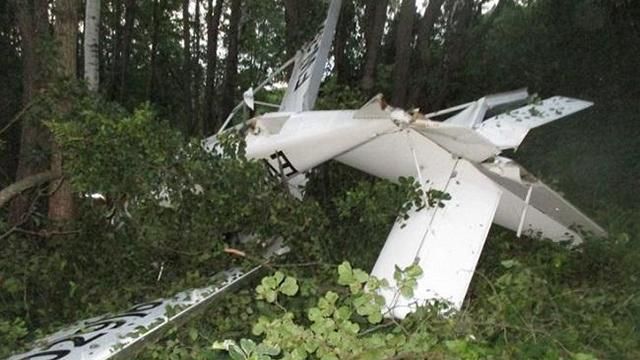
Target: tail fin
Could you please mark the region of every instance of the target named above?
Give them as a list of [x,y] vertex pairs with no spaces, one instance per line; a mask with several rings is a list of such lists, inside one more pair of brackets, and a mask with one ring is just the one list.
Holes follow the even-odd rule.
[[303,46],[297,53],[293,70],[289,81],[287,90],[280,106],[280,111],[287,112],[296,112],[312,110],[315,104],[320,85],[324,72],[328,56],[333,40],[340,11],[342,0],[332,0],[329,7],[327,17],[315,38],[311,41]]

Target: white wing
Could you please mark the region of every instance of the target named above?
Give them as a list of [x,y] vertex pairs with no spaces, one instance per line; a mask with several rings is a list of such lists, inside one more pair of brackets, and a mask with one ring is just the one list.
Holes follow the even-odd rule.
[[413,298],[403,298],[394,289],[381,292],[390,308],[389,315],[402,319],[417,306],[433,300],[445,300],[455,308],[460,308],[464,299],[500,199],[501,191],[495,184],[466,160],[457,158],[414,130],[406,130],[399,133],[384,135],[336,159],[374,175],[395,181],[400,176],[413,176],[421,179],[425,187],[447,192],[451,196],[451,200],[444,202],[444,208],[434,207],[411,212],[409,220],[396,222],[372,271],[372,275],[392,281],[396,266],[404,268],[416,262],[420,265],[424,272],[419,280]]
[[167,328],[168,324],[176,325],[185,320],[195,312],[202,309],[218,298],[230,288],[258,272],[259,267],[245,273],[238,269],[232,269],[222,274],[222,278],[215,284],[206,288],[184,291],[168,299],[161,299],[133,306],[125,312],[84,320],[69,328],[58,332],[38,341],[38,347],[28,352],[11,357],[7,360],[40,359],[87,360],[104,360],[117,356],[124,359],[133,358],[134,354],[143,345],[154,339]]

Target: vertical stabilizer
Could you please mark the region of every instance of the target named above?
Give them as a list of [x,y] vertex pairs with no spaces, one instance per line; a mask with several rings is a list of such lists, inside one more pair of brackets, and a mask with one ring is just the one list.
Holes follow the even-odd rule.
[[332,44],[341,7],[342,0],[332,0],[330,4],[327,17],[321,26],[317,35],[297,52],[294,67],[289,81],[287,90],[280,106],[280,111],[287,112],[296,112],[312,110],[314,106],[324,72],[330,49]]

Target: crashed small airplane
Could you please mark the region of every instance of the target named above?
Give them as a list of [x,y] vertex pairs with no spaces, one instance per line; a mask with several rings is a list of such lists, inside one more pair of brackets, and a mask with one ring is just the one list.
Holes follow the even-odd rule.
[[[389,106],[378,95],[358,110],[313,111],[334,34],[341,4],[341,0],[331,0],[327,17],[317,36],[300,50],[280,71],[293,63],[293,69],[286,93],[277,111],[258,116],[240,125],[246,132],[246,157],[265,162],[269,172],[287,182],[294,195],[301,196],[306,172],[329,160],[334,160],[381,178],[396,182],[399,177],[414,177],[425,192],[434,189],[450,195],[444,205],[410,210],[409,219],[395,223],[373,268],[372,275],[390,280],[392,288],[382,292],[388,307],[387,316],[403,318],[417,307],[436,300],[446,302],[454,309],[461,308],[492,222],[520,234],[532,234],[557,241],[568,240],[578,245],[586,232],[603,237],[605,231],[559,195],[527,172],[513,160],[500,156],[502,151],[517,148],[531,129],[580,111],[592,105],[585,101],[562,97],[555,97],[531,103],[529,94],[524,90],[486,96],[478,100],[429,114],[405,111]],[[214,277],[210,287],[182,292],[173,297],[136,305],[124,312],[86,320],[37,342],[33,350],[9,359],[97,359],[129,358],[144,345],[157,338],[168,326],[183,322],[259,271],[259,266],[248,270],[230,269]],[[418,263],[424,271],[411,298],[400,296],[393,289],[393,276],[396,266],[403,268]],[[234,112],[245,106],[268,105],[254,100],[251,88]],[[267,258],[281,255],[289,250],[277,243],[266,254]],[[216,151],[217,134],[203,141],[207,150]],[[501,109],[513,109],[487,118],[487,114]],[[265,87],[275,73],[255,90]],[[221,130],[223,132],[233,117],[233,112]]]

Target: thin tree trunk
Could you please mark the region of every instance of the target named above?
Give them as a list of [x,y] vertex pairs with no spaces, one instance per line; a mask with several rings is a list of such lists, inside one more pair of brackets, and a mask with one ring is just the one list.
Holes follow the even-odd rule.
[[87,83],[89,90],[93,92],[97,92],[99,88],[99,39],[101,0],[86,0],[84,34],[84,77]]
[[441,17],[443,0],[430,0],[423,16],[419,22],[418,27],[416,47],[416,55],[417,63],[415,67],[416,71],[413,84],[409,96],[409,103],[413,105],[419,104],[423,105],[426,99],[425,88],[427,79],[428,71],[431,65],[431,48],[432,38],[436,21]]
[[[58,57],[60,64],[60,76],[65,79],[71,80],[75,80],[76,76],[77,52],[77,45],[78,5],[77,0],[57,0],[55,4],[55,13],[56,17],[55,30],[55,38],[59,48]],[[73,193],[69,181],[62,178],[60,181],[50,186],[50,191],[48,215],[50,221],[56,223],[69,221],[73,219],[74,215],[74,208]],[[51,171],[55,173],[62,173],[63,161],[62,153],[60,147],[54,140],[52,143]],[[66,103],[59,104],[62,111],[69,111],[70,104]]]
[[121,19],[123,11],[122,8],[122,0],[113,0],[112,4],[113,10],[113,28],[114,30],[112,42],[113,44],[111,66],[108,81],[108,93],[110,100],[118,100],[119,92],[118,86],[120,77],[119,73],[121,69],[121,55],[122,45],[123,27],[121,24]]
[[184,107],[185,117],[183,127],[185,134],[191,129],[193,118],[192,80],[193,75],[192,70],[191,40],[190,33],[191,28],[190,23],[190,17],[189,8],[190,0],[183,0],[182,14],[183,16],[183,59],[182,58],[183,84]]
[[197,133],[200,137],[204,136],[203,129],[203,124],[202,120],[200,92],[202,83],[202,73],[199,61],[200,63],[201,54],[200,49],[201,35],[200,0],[196,0],[194,27],[194,38],[193,59],[192,66],[194,73],[193,98],[194,114],[194,122],[190,133]]
[[304,1],[302,0],[284,0],[285,11],[286,37],[287,57],[293,57],[301,44],[301,38],[300,34],[301,30],[301,7],[305,6]]
[[240,22],[242,9],[242,0],[231,0],[231,12],[229,26],[229,30],[227,36],[227,45],[228,53],[225,66],[225,73],[222,98],[222,114],[225,116],[230,113],[234,106],[235,95],[237,84],[238,54],[239,48]]
[[387,16],[388,0],[368,0],[367,5],[365,17],[366,15],[370,21],[366,27],[365,32],[366,51],[365,54],[365,62],[361,84],[362,89],[367,93],[371,92],[374,86],[375,80],[375,73],[378,59],[378,55],[380,48]]
[[126,0],[125,5],[125,23],[121,40],[122,40],[122,44],[121,48],[122,50],[119,74],[119,102],[124,103],[127,98],[127,82],[129,63],[131,52],[131,48],[133,37],[133,29],[135,21],[136,4],[136,0]]
[[161,17],[166,6],[166,0],[153,0],[152,13],[153,20],[151,40],[150,69],[148,86],[147,87],[147,99],[152,102],[156,100],[155,92],[156,90],[158,78],[158,45],[160,34]]
[[400,107],[406,107],[406,99],[409,82],[409,70],[411,55],[411,47],[413,40],[413,27],[416,14],[415,0],[403,0],[400,10],[398,28],[396,36],[395,49],[395,61],[393,73],[393,82],[392,105]]
[[[44,56],[37,56],[39,52],[44,50],[44,44],[50,39],[48,16],[48,0],[30,0],[24,1],[14,0],[14,7],[17,12],[17,22],[21,37],[22,60],[23,66],[23,106],[28,106],[36,95],[46,87]],[[42,123],[35,121],[22,122],[20,141],[20,148],[18,158],[18,164],[16,172],[16,182],[43,171],[47,168],[47,163],[42,160],[43,156],[33,156],[40,151],[47,149],[49,142],[48,134]],[[19,195],[11,202],[9,212],[9,223],[13,225],[21,222],[23,215],[28,211],[29,203],[27,196]]]
[[216,120],[215,101],[216,72],[217,60],[217,49],[220,21],[224,0],[216,0],[215,6],[212,10],[213,0],[208,0],[207,25],[207,63],[206,76],[205,99],[204,134],[207,134],[213,131],[217,130],[218,124]]
[[433,108],[441,108],[452,93],[451,80],[464,64],[464,60],[468,51],[468,41],[471,35],[469,30],[473,20],[474,12],[474,4],[473,0],[446,0],[445,7],[447,22],[444,41],[445,53],[444,59],[442,65],[443,71],[443,75],[438,84],[438,90],[433,99]]
[[348,40],[352,35],[355,30],[355,24],[354,20],[355,16],[354,4],[353,0],[345,0],[342,5],[342,9],[338,23],[334,46],[335,65],[337,72],[337,79],[339,84],[349,84],[353,76],[353,68],[349,61],[348,46]]

